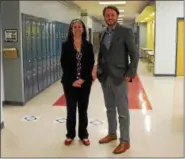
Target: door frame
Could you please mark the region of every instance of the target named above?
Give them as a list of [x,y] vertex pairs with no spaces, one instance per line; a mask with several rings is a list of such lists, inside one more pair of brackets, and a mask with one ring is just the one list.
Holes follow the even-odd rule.
[[175,67],[175,76],[177,76],[177,61],[178,59],[177,60],[178,52],[178,30],[179,32],[178,27],[178,23],[180,20],[184,20],[184,17],[177,17],[176,24],[176,54]]

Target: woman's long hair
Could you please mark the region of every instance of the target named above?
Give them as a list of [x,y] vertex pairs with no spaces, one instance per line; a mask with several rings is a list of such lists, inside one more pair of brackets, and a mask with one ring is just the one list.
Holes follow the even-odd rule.
[[86,40],[87,36],[86,26],[85,25],[82,20],[78,19],[73,19],[75,20],[72,20],[69,26],[68,35],[67,40],[68,42],[72,42],[73,40],[73,35],[72,31],[73,23],[78,22],[82,24],[83,30],[82,37],[82,41]]

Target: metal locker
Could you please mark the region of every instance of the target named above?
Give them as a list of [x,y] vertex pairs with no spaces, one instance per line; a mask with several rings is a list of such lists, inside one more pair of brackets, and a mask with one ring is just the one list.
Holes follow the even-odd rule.
[[56,35],[57,28],[56,27],[56,23],[53,23],[53,68],[54,82],[56,82],[57,78],[57,74],[55,73],[57,73],[56,69],[57,71],[57,65],[56,60],[57,52],[56,54],[57,50],[56,52],[57,46],[57,35],[56,37],[57,33]]
[[50,68],[51,74],[51,84],[55,83],[54,82],[54,78],[53,69],[54,69],[53,64],[53,25],[54,24],[50,23],[50,66],[51,70]]
[[[64,41],[64,30],[65,26],[64,28],[64,23],[61,23],[61,30],[60,28],[61,34],[61,43],[60,47],[61,53],[60,51],[60,56],[61,58],[62,48],[62,44]],[[62,74],[61,75],[62,69],[60,64],[59,74],[60,78]]]
[[51,79],[50,76],[51,78],[50,72],[51,74],[50,69],[50,41],[49,28],[49,24],[50,23],[46,22],[46,41],[47,55],[46,57],[47,61],[47,85],[48,87],[51,83]]
[[57,32],[58,36],[58,40],[57,38],[58,43],[57,56],[57,79],[61,78],[60,77],[59,70],[60,72],[60,58],[61,48],[62,42],[61,38],[62,40],[61,35],[61,23],[58,23],[58,32],[57,30],[58,34]]
[[47,23],[43,22],[41,23],[42,27],[42,30],[41,28],[42,32],[42,41],[41,39],[42,46],[41,44],[42,48],[42,70],[43,76],[42,74],[43,78],[43,82],[42,80],[43,84],[43,88],[44,90],[47,86],[47,79],[48,81],[47,74],[47,50],[46,46],[47,42],[46,33],[46,24]]
[[64,22],[63,27],[63,41],[67,40],[66,39],[66,24]]
[[32,20],[32,28],[31,26],[32,32],[32,42],[31,40],[32,45],[30,46],[32,46],[32,50],[31,51],[33,52],[31,52],[33,56],[33,63],[32,61],[33,67],[32,69],[33,73],[32,71],[33,79],[33,96],[35,96],[38,92],[38,79],[37,81],[38,77],[37,69],[38,65],[37,56],[36,41],[37,43],[36,38],[37,38],[36,33],[37,35],[36,21]]
[[43,64],[42,55],[41,40],[41,33],[42,35],[41,26],[41,22],[38,21],[36,24],[37,27],[35,28],[37,29],[36,32],[36,38],[37,36],[36,41],[37,57],[38,65],[37,69],[38,77],[38,90],[40,93],[43,89],[43,71],[42,73],[43,69]]
[[26,57],[26,76],[27,80],[26,78],[27,84],[27,99],[30,100],[28,99],[32,98],[33,94],[33,72],[32,68],[33,62],[32,64],[33,59],[32,54],[32,48],[31,43],[32,39],[31,35],[32,37],[31,30],[31,22],[28,18],[28,21],[26,17],[26,40],[25,38],[26,43],[26,47],[25,51]]
[[57,72],[58,76],[58,79],[60,79],[60,71],[61,67],[60,62],[60,57],[61,53],[62,49],[61,51],[62,45],[62,25],[60,22],[58,25],[58,36],[59,34],[58,38],[59,36],[58,42],[58,46],[57,59],[57,63],[58,67],[56,68],[58,68]]
[[26,53],[27,55],[26,40],[27,36],[26,35],[26,17],[23,13],[22,16],[22,40],[23,38],[22,43],[22,47],[23,51],[22,49],[23,59],[23,68],[24,84],[24,91],[25,101],[29,100],[28,99],[28,90],[27,81],[26,70],[27,72],[26,67],[27,69],[26,63],[27,65],[26,61],[27,63],[26,59],[27,61],[26,57],[27,59]]

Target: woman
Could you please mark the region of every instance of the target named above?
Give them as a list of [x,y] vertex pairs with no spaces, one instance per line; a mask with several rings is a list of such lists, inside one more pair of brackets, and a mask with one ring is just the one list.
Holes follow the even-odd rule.
[[65,145],[70,145],[75,137],[76,135],[75,127],[76,125],[76,110],[78,106],[79,124],[78,135],[84,145],[90,145],[90,142],[88,138],[88,133],[87,129],[88,123],[88,117],[87,112],[89,101],[89,97],[91,89],[92,81],[92,72],[94,64],[94,56],[93,47],[91,43],[86,40],[86,28],[83,22],[77,18],[71,22],[69,29],[67,41],[65,41],[62,45],[61,62],[61,66],[63,71],[62,82],[67,103],[67,132],[66,136]]

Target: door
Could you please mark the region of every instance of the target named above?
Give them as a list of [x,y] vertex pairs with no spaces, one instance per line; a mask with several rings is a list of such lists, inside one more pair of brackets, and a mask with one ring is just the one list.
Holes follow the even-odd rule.
[[176,75],[179,76],[184,76],[184,20],[183,18],[179,18],[177,21],[177,64]]
[[91,42],[92,36],[92,29],[90,28],[88,28],[88,34],[89,36],[88,37],[90,42]]

